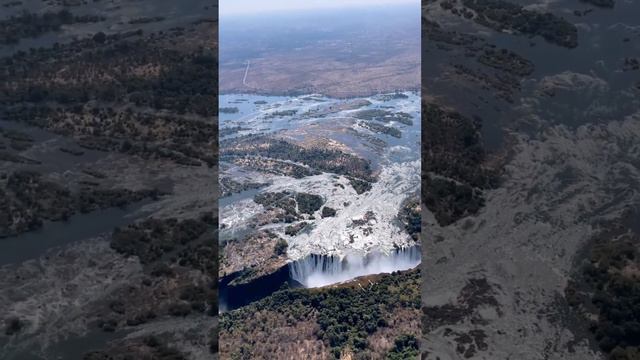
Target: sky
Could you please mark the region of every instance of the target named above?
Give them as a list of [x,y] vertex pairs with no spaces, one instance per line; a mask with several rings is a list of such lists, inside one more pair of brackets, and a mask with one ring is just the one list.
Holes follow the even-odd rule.
[[219,13],[221,17],[232,15],[245,15],[274,12],[332,9],[346,8],[364,6],[370,7],[380,5],[407,5],[414,4],[419,10],[420,6],[420,0],[219,0]]

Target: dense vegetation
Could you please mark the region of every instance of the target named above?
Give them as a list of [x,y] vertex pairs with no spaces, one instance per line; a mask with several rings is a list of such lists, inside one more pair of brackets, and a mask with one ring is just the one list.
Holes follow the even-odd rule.
[[[0,89],[0,103],[6,104],[23,103],[36,103],[55,101],[63,105],[81,105],[91,100],[98,100],[108,103],[125,100],[137,106],[147,106],[159,110],[172,110],[179,114],[192,113],[210,117],[216,114],[216,98],[212,95],[216,90],[204,74],[213,71],[217,61],[209,51],[201,48],[185,51],[164,47],[159,39],[153,36],[145,37],[140,31],[106,36],[104,42],[86,39],[51,48],[44,48],[17,53],[11,57],[5,58],[0,69],[16,82],[9,89],[5,83]],[[61,73],[69,77],[66,82],[51,82]],[[172,33],[176,38],[179,33]]]
[[[320,209],[324,203],[324,199],[320,196],[301,192],[297,193],[286,191],[281,192],[270,192],[260,193],[254,196],[254,202],[263,205],[267,210],[280,209],[285,212],[273,220],[276,221],[280,220],[289,223],[293,222],[302,218],[302,214],[306,214],[311,215]],[[294,226],[287,231],[291,235],[295,235],[301,228]]]
[[305,228],[308,224],[308,223],[303,221],[292,225],[288,225],[285,229],[285,234],[290,236],[294,236],[298,234],[301,230]]
[[398,360],[417,359],[420,354],[419,351],[419,345],[418,341],[416,337],[410,334],[405,334],[395,339],[394,343],[394,347],[391,349],[386,358],[388,360]]
[[271,192],[260,193],[254,196],[254,202],[263,205],[267,210],[277,208],[284,210],[285,213],[284,218],[284,222],[292,222],[299,219],[300,215],[297,210],[297,204],[295,198],[295,193],[285,191],[277,193]]
[[427,177],[423,183],[423,187],[428,187],[424,200],[425,205],[433,211],[434,215],[440,224],[445,225],[451,224],[457,220],[466,216],[475,214],[481,209],[484,204],[484,199],[481,192],[466,184],[460,184],[452,180],[435,177]]
[[91,186],[73,191],[45,178],[39,173],[32,171],[17,171],[4,176],[0,181],[0,237],[11,236],[43,227],[43,221],[66,221],[74,214],[90,212],[111,207],[122,207],[146,198],[155,198],[161,194],[155,190],[147,190],[133,191],[126,189],[107,189]]
[[399,99],[406,99],[409,97],[403,93],[399,92],[395,92],[397,93],[389,94],[385,94],[381,96],[382,100],[385,101],[389,101]]
[[473,120],[467,118],[458,113],[446,110],[435,104],[424,103],[423,108],[423,141],[423,200],[426,206],[433,212],[440,224],[447,225],[467,215],[475,214],[482,206],[484,201],[480,190],[497,187],[499,178],[497,171],[485,165],[486,156],[480,135],[481,120],[477,118]]
[[229,177],[219,177],[219,185],[220,197],[226,197],[231,195],[234,193],[238,193],[246,190],[259,188],[265,185],[264,183],[249,182],[245,182],[241,183],[236,181]]
[[265,114],[265,119],[269,119],[278,117],[278,118],[295,115],[298,111],[294,109],[292,110],[286,110],[274,111],[266,115]]
[[392,136],[397,138],[401,138],[402,132],[396,128],[389,126],[382,125],[382,124],[366,122],[362,122],[359,124],[363,127],[368,129],[373,132]]
[[[640,234],[627,231],[628,227],[623,223],[615,223],[605,224],[601,232],[591,242],[587,259],[579,268],[575,278],[566,288],[566,296],[569,303],[583,317],[588,324],[590,330],[599,347],[613,360],[634,360],[640,358],[640,276],[638,272],[640,265]],[[627,213],[627,221],[636,221],[637,215]]]
[[239,109],[236,107],[222,107],[218,109],[220,113],[229,114],[234,114],[239,112]]
[[324,203],[324,199],[320,196],[311,194],[303,193],[297,193],[295,197],[298,209],[301,213],[312,214],[316,211],[319,210]]
[[259,156],[249,156],[245,157],[238,157],[230,158],[231,162],[244,168],[266,173],[270,173],[272,174],[292,177],[298,179],[309,176],[321,174],[321,172],[303,165],[297,164],[284,160],[266,158]]
[[474,21],[500,32],[506,30],[514,31],[525,35],[534,36],[540,36],[549,42],[558,45],[569,48],[574,48],[578,46],[577,28],[569,22],[550,13],[543,13],[523,8],[523,6],[503,0],[461,0],[463,5],[473,10],[476,14]]
[[[25,122],[54,132],[75,138],[81,146],[102,151],[117,151],[149,159],[156,158],[168,159],[183,165],[199,166],[203,163],[211,166],[217,162],[212,146],[217,136],[217,125],[206,120],[217,113],[216,83],[213,71],[217,62],[213,53],[201,47],[183,47],[167,46],[167,41],[179,41],[184,35],[183,30],[175,29],[162,35],[152,34],[146,36],[140,31],[107,35],[98,32],[95,36],[48,48],[32,49],[28,52],[21,51],[0,61],[0,73],[5,74],[7,80],[0,84],[1,117],[9,120]],[[3,158],[10,158],[17,162],[29,162],[13,154],[4,154]],[[212,77],[202,76],[210,72]]]
[[[468,58],[475,58],[479,66],[473,66],[467,61],[463,63],[453,62],[452,65],[455,70],[455,76],[471,83],[479,83],[491,89],[494,96],[509,103],[514,103],[514,94],[521,89],[521,82],[523,78],[533,73],[535,66],[533,62],[508,49],[501,48],[489,42],[485,38],[452,30],[447,30],[437,22],[423,18],[423,36],[429,39],[428,46],[443,51],[456,51]],[[452,11],[460,15],[458,8],[454,8],[452,3],[442,2],[441,5],[450,4],[452,7]],[[470,10],[463,8],[466,14],[471,14]]]
[[[46,106],[27,106],[8,109],[3,113],[9,120],[22,122],[53,131],[60,134],[75,137],[81,147],[100,151],[117,152],[139,156],[146,159],[167,159],[183,165],[199,166],[203,163],[213,167],[215,159],[209,146],[211,139],[215,137],[215,130],[212,125],[201,121],[196,121],[173,116],[159,115],[129,110],[120,112],[111,107],[71,106],[67,108],[53,108]],[[165,129],[174,129],[170,134]]]
[[330,207],[326,206],[324,208],[323,206],[322,212],[321,214],[322,218],[330,217],[334,217],[336,214],[336,210]]
[[426,166],[426,171],[436,173],[476,187],[485,188],[495,187],[498,183],[494,172],[482,166],[486,156],[480,135],[481,119],[477,118],[469,119],[456,112],[447,110],[440,106],[434,104],[426,103],[423,107],[423,116],[427,120],[424,125],[423,133],[428,133],[423,142],[426,152],[424,162]]
[[275,247],[274,248],[274,254],[277,256],[285,255],[287,250],[288,246],[287,242],[283,239],[279,239],[276,243]]
[[361,194],[370,190],[371,190],[372,186],[370,182],[352,177],[348,176],[347,177],[348,181],[349,180],[350,184],[356,192],[357,194]]
[[421,218],[422,220],[420,201],[418,196],[407,198],[402,204],[399,212],[398,217],[408,234],[416,241],[420,241],[421,227]]
[[[392,112],[387,110],[379,109],[368,109],[366,110],[362,110],[355,113],[355,117],[359,119],[368,120],[372,120],[380,122],[387,123],[394,121],[407,125],[413,125],[412,117],[410,114],[402,112]],[[404,96],[406,95],[400,94]]]
[[250,129],[246,128],[243,128],[239,126],[235,126],[233,127],[228,127],[220,128],[219,131],[219,137],[221,138],[238,133],[239,131],[248,130]]
[[[83,15],[78,17],[65,10],[55,12],[23,13],[0,20],[0,43],[13,43],[28,37],[39,37],[34,43],[45,47],[19,51],[14,45],[0,61],[0,118],[22,123],[30,134],[47,134],[33,137],[9,129],[0,129],[0,160],[10,160],[12,172],[0,175],[0,234],[11,235],[37,227],[44,221],[65,220],[74,214],[127,204],[160,195],[157,191],[114,188],[114,184],[132,184],[138,189],[159,179],[169,179],[186,168],[175,164],[194,166],[217,164],[214,152],[217,141],[217,114],[216,37],[210,20],[201,17],[215,14],[182,17],[182,12],[173,15],[170,27],[164,24],[146,25],[145,30],[123,31],[128,25],[162,21],[161,17],[131,18],[130,6],[123,14],[118,5],[95,6],[83,1],[53,1],[40,7],[58,8],[76,4]],[[209,213],[192,219],[148,219],[116,229],[109,239],[112,249],[107,250],[109,261],[88,259],[87,267],[105,266],[99,270],[120,277],[112,283],[107,276],[108,286],[91,295],[93,300],[79,308],[74,318],[93,331],[96,326],[106,332],[119,332],[107,338],[116,340],[97,344],[104,350],[85,355],[85,359],[186,359],[190,357],[167,345],[172,344],[181,350],[192,346],[217,352],[216,330],[218,269],[217,217]],[[178,215],[184,217],[202,207],[202,199],[192,200],[180,189],[170,200],[179,200],[189,211]],[[102,14],[119,22],[106,33],[86,34],[98,25],[77,26],[73,24],[103,21]],[[26,325],[34,331],[41,332],[41,325],[17,321],[3,330],[16,334]],[[171,329],[188,316],[190,345],[180,344],[185,328]],[[127,176],[117,180],[108,177],[114,169],[113,162],[122,160],[114,166],[127,172]],[[167,329],[152,336],[143,335],[155,321]],[[94,282],[95,272],[90,270],[81,281]],[[21,170],[26,168],[52,172],[52,176]],[[35,145],[42,146],[28,155],[19,153]],[[139,158],[156,160],[138,168]],[[93,149],[110,153],[96,155],[83,149]],[[198,169],[187,169],[188,174],[198,173]],[[75,295],[64,293],[64,301]],[[64,28],[64,34],[53,33]],[[59,330],[64,334],[68,324]],[[34,339],[14,338],[30,342]],[[35,155],[38,161],[26,157]]]
[[221,141],[220,146],[220,155],[224,161],[234,157],[245,157],[249,155],[266,157],[291,161],[301,163],[317,170],[339,174],[348,175],[369,181],[374,180],[370,162],[364,159],[336,150],[317,148],[305,148],[281,139],[276,139],[265,136],[258,135],[256,136],[249,136]]
[[181,246],[196,240],[210,230],[212,224],[199,219],[188,219],[181,221],[174,219],[149,219],[142,222],[128,226],[124,228],[116,228],[113,233],[111,243],[111,247],[117,251],[126,255],[138,257],[143,264],[150,263],[161,259],[164,254],[170,253]]
[[506,49],[497,50],[492,48],[487,48],[478,56],[478,62],[485,65],[519,76],[527,76],[532,74],[535,68],[532,62],[513,52]]
[[67,10],[61,10],[57,12],[46,12],[41,14],[24,11],[19,15],[0,21],[0,44],[11,44],[16,43],[23,38],[31,38],[48,32],[59,31],[62,25],[68,25],[76,23],[87,23],[103,21],[105,18],[100,16],[84,15],[80,16],[74,15]]
[[[164,220],[150,219],[114,230],[111,240],[111,246],[118,252],[138,258],[142,263],[145,273],[141,283],[133,283],[124,288],[116,290],[104,308],[97,311],[97,324],[103,331],[112,332],[121,326],[134,327],[149,322],[161,317],[184,317],[193,314],[217,315],[217,261],[218,257],[216,240],[212,234],[217,222],[211,213],[203,213],[198,219],[184,220],[168,219]],[[96,356],[105,356],[110,351],[102,351],[86,354],[92,358],[101,358]]]
[[[256,330],[251,324],[255,311],[270,312],[288,317],[294,322],[314,321],[319,325],[319,330],[314,334],[328,346],[333,357],[337,359],[345,349],[351,349],[356,355],[355,359],[365,359],[372,355],[369,337],[378,330],[388,326],[387,322],[393,312],[402,308],[419,310],[420,302],[420,274],[418,270],[382,276],[373,280],[373,285],[364,288],[360,286],[352,285],[321,289],[283,289],[253,304],[221,315],[220,320],[220,329],[223,338],[230,333],[244,337],[243,356],[251,358],[252,348],[257,345],[252,341],[251,331]],[[399,337],[388,353],[389,359],[398,359],[400,355],[415,354],[417,344],[413,335],[405,334]],[[240,349],[236,348],[222,349],[223,355],[233,358]],[[234,344],[227,344],[230,348]]]

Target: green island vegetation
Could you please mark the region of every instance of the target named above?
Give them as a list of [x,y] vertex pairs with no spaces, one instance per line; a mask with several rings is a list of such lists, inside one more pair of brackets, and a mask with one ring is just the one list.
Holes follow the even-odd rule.
[[423,169],[423,200],[425,204],[434,214],[440,224],[445,225],[452,223],[465,216],[476,213],[485,204],[481,190],[495,188],[500,180],[498,171],[485,165],[486,154],[483,147],[480,135],[481,120],[477,118],[471,120],[458,113],[447,110],[435,104],[423,103],[423,117],[427,120],[423,123],[422,142],[425,148],[423,161],[426,165]]
[[178,245],[184,245],[197,239],[210,229],[210,224],[200,219],[188,219],[180,221],[176,219],[149,219],[142,222],[128,226],[124,228],[117,228],[113,231],[111,243],[112,248],[121,253],[130,256],[135,256],[139,258],[142,264],[146,264],[160,259],[164,254],[172,252]]
[[275,111],[264,116],[265,119],[270,119],[278,117],[282,117],[291,116],[295,115],[297,112],[297,110],[293,109],[291,110],[287,110]]
[[[108,303],[105,313],[101,313],[99,327],[109,332],[122,325],[135,326],[163,315],[184,317],[193,312],[206,312],[212,315],[217,314],[217,246],[212,230],[217,223],[211,213],[204,213],[197,219],[180,220],[174,219],[149,219],[121,228],[114,229],[110,247],[120,253],[140,259],[147,275],[139,286],[132,289],[122,298],[115,298]],[[144,294],[149,296],[143,299],[135,298]],[[185,279],[196,275],[190,282]],[[166,291],[165,296],[161,295],[158,291]],[[179,281],[179,287],[174,285]]]
[[366,120],[372,120],[387,123],[394,121],[399,122],[406,125],[413,125],[412,117],[410,114],[402,112],[392,112],[387,110],[379,109],[369,109],[365,110],[362,110],[355,113],[355,117],[359,119]]
[[[592,239],[587,247],[587,259],[577,267],[576,274],[566,287],[565,294],[567,301],[583,320],[601,350],[612,360],[634,360],[640,357],[640,278],[636,271],[640,266],[640,235],[632,231],[623,223],[614,222],[606,224],[601,228],[601,232]],[[629,212],[625,215],[627,223],[635,221],[637,214]]]
[[14,236],[26,232],[41,228],[45,221],[67,221],[73,214],[88,213],[96,210],[114,207],[122,207],[142,200],[146,198],[155,198],[162,194],[156,190],[145,190],[133,191],[126,189],[102,189],[89,186],[76,191],[72,191],[52,181],[47,180],[39,173],[32,171],[22,170],[0,176],[0,237]]
[[301,214],[307,214],[311,215],[316,211],[320,209],[324,203],[324,199],[320,196],[301,192],[297,193],[286,191],[281,192],[269,192],[256,194],[254,197],[254,202],[263,205],[267,210],[277,208],[284,210],[284,215],[276,219],[278,219],[288,223],[301,219]]
[[[54,148],[56,156],[73,161],[69,156],[82,156],[86,149],[108,152],[118,159],[125,159],[123,169],[135,169],[140,159],[156,160],[159,178],[183,170],[185,166],[217,165],[215,149],[217,141],[217,54],[211,30],[213,19],[187,19],[187,25],[170,28],[161,23],[148,29],[163,27],[161,31],[138,30],[86,33],[91,26],[71,26],[75,24],[102,21],[102,16],[75,16],[65,10],[55,13],[23,13],[0,21],[0,44],[46,34],[44,47],[17,51],[0,59],[0,116],[19,128],[35,126],[64,139],[64,143]],[[217,217],[210,213],[198,215],[181,214],[181,219],[146,219],[117,229],[107,239],[111,246],[108,267],[119,266],[119,260],[138,265],[122,269],[124,277],[103,293],[80,316],[86,317],[90,332],[96,327],[106,332],[116,332],[114,342],[105,343],[103,350],[85,354],[83,359],[143,358],[166,359],[187,359],[188,355],[174,349],[172,344],[181,337],[180,332],[169,331],[147,336],[124,337],[125,331],[143,331],[150,322],[171,323],[194,320],[201,344],[208,342],[212,354],[218,351],[216,327],[218,270]],[[12,236],[41,226],[45,221],[64,221],[72,215],[112,207],[118,207],[163,195],[160,191],[140,189],[140,185],[151,180],[147,177],[133,177],[137,191],[112,186],[122,183],[110,178],[111,168],[77,168],[68,184],[61,184],[56,173],[49,176],[32,171],[18,170],[0,174],[0,236]],[[39,163],[17,153],[29,149],[37,140],[13,130],[1,129],[0,134],[0,158],[27,165]],[[17,319],[4,330],[15,333],[31,323]],[[49,43],[49,34],[64,29],[63,41]],[[133,18],[131,25],[162,20],[157,18]],[[48,5],[56,7],[79,2],[55,0]],[[106,263],[89,259],[87,267]],[[26,167],[8,164],[19,169]]]
[[286,240],[282,239],[278,239],[278,240],[275,245],[274,250],[274,254],[277,256],[285,255],[288,247]]
[[292,225],[288,225],[285,229],[285,234],[291,236],[295,236],[308,225],[308,223],[303,221]]
[[322,209],[321,216],[323,218],[329,217],[333,217],[337,214],[336,210],[330,207],[326,206],[325,205]]
[[[453,31],[444,30],[442,26],[436,22],[425,18],[423,18],[423,32],[426,37],[434,43],[439,43],[441,49],[450,49],[441,44],[465,46],[467,50],[473,51],[473,50],[478,48],[478,44],[483,43],[484,39],[474,35]],[[441,6],[447,7],[448,2],[443,2]]]
[[[314,323],[319,327],[313,334],[330,348],[330,353],[335,359],[339,359],[344,350],[351,350],[355,355],[355,359],[369,359],[374,352],[370,343],[371,335],[382,329],[394,331],[390,324],[396,317],[397,311],[406,310],[418,312],[420,308],[420,270],[413,270],[370,277],[371,284],[365,281],[333,287],[316,289],[293,289],[285,288],[248,306],[225,313],[220,316],[221,348],[221,355],[232,359],[245,357],[250,358],[255,347],[270,342],[278,341],[275,336],[269,337],[268,333],[274,333],[271,323],[277,323],[278,316],[290,319],[289,324]],[[397,333],[393,346],[380,355],[389,359],[398,359],[403,355],[414,355],[417,350],[416,334]],[[272,332],[261,333],[259,337],[255,336],[265,328],[269,328]],[[237,341],[242,338],[242,347]]]
[[[162,48],[151,39],[143,37],[141,31],[122,35],[108,35],[103,43],[86,39],[48,49],[41,48],[28,53],[19,52],[11,57],[5,58],[0,66],[18,82],[13,92],[2,91],[1,103],[9,105],[17,103],[43,103],[47,101],[55,101],[62,105],[83,105],[92,100],[111,103],[124,98],[134,105],[151,107],[157,110],[172,110],[179,114],[192,113],[204,116],[213,116],[215,109],[205,101],[212,98],[199,93],[212,87],[200,76],[208,70],[210,66],[215,65],[215,59],[203,49],[185,53],[175,50]],[[89,78],[77,85],[62,85],[46,80],[53,77],[53,72],[62,70],[65,66],[72,66],[80,75],[91,76],[85,65],[90,63],[100,71],[105,79],[99,82]],[[149,60],[164,69],[156,76],[135,74],[137,67],[148,65]],[[128,68],[120,73],[116,71],[114,63],[128,63]],[[70,64],[68,57],[74,55],[79,57]]]
[[298,206],[298,210],[302,213],[304,213],[312,215],[315,211],[319,210],[324,203],[324,199],[318,195],[309,194],[300,192],[296,194],[295,199]]
[[457,183],[456,181],[437,177],[428,177],[423,181],[423,186],[429,189],[426,193],[424,200],[425,205],[432,211],[440,224],[450,224],[466,216],[476,214],[484,205],[484,198],[481,191],[475,189],[469,185]]
[[[165,41],[178,41],[185,36],[182,31],[172,30],[160,36],[156,34],[144,35],[140,30],[110,35],[99,33],[91,37],[48,48],[33,49],[28,52],[21,51],[0,61],[0,72],[6,74],[7,80],[0,84],[0,114],[4,119],[22,122],[73,138],[83,147],[103,151],[118,151],[148,159],[157,158],[168,159],[186,166],[214,165],[217,161],[212,149],[218,126],[206,119],[216,114],[217,104],[215,95],[217,83],[209,81],[205,74],[213,69],[217,60],[211,52],[200,47],[166,47]],[[166,110],[161,115],[156,110]]]
[[59,31],[62,25],[69,25],[77,23],[91,23],[105,21],[105,17],[93,15],[84,15],[80,16],[74,15],[65,9],[55,12],[46,12],[41,14],[24,11],[19,16],[12,16],[6,19],[0,21],[0,44],[13,44],[18,43],[20,39],[37,37],[48,32]]
[[498,50],[491,48],[486,48],[478,58],[478,62],[485,65],[519,76],[527,76],[532,74],[535,67],[532,62],[509,50],[503,49]]
[[[475,12],[474,21],[491,29],[501,32],[505,30],[513,31],[530,36],[540,36],[550,43],[569,48],[575,48],[578,44],[577,27],[566,20],[551,13],[541,13],[536,11],[525,9],[522,5],[516,4],[503,0],[461,0],[462,4]],[[458,0],[449,0],[442,3],[443,7],[452,7]]]
[[234,114],[239,112],[239,108],[235,107],[222,107],[218,109],[220,113],[229,114]]
[[398,217],[407,232],[412,238],[413,240],[417,242],[420,240],[421,228],[421,209],[420,200],[418,196],[412,196],[403,201],[401,208],[399,212]]
[[300,219],[300,215],[297,210],[296,207],[295,193],[284,191],[279,193],[269,192],[256,194],[254,197],[254,202],[263,206],[268,210],[276,208],[284,210],[284,215],[278,220],[283,220],[284,222],[289,223]]
[[[207,314],[212,317],[217,315],[217,272],[218,246],[212,230],[217,226],[217,220],[212,213],[202,213],[198,219],[185,220],[167,219],[149,219],[115,230],[111,242],[112,248],[125,255],[140,258],[145,274],[140,283],[134,283],[115,293],[97,312],[97,326],[105,332],[113,332],[121,328],[135,329],[135,327],[162,317],[185,317],[194,314]],[[163,345],[164,336],[159,334],[140,337],[114,343],[108,350],[92,351],[85,354],[83,359],[109,359],[114,354],[153,354],[153,359],[188,359],[185,355],[170,347]],[[218,345],[215,330],[211,329],[210,351],[217,352]]]
[[475,67],[468,66],[461,64],[454,64],[453,67],[458,75],[470,81],[484,84],[488,87],[492,88],[495,92],[494,96],[509,103],[514,103],[514,94],[521,89],[520,79],[508,73],[496,73],[494,74],[483,71]]
[[253,189],[257,189],[267,185],[263,183],[249,182],[240,183],[236,181],[229,177],[219,177],[220,198],[230,196],[235,193],[239,193],[243,191]]
[[[98,33],[91,38],[86,38],[50,48],[33,49],[28,52],[20,51],[0,62],[0,69],[8,75],[14,87],[11,92],[3,83],[0,103],[7,105],[27,103],[42,103],[54,101],[64,106],[83,105],[94,99],[107,104],[117,102],[129,103],[133,105],[150,107],[156,110],[170,110],[180,114],[190,113],[205,116],[214,116],[217,110],[215,96],[201,94],[214,94],[214,87],[203,74],[209,73],[218,60],[204,48],[188,49],[179,49],[163,47],[165,39],[154,34],[145,37],[141,30],[110,35]],[[65,74],[71,74],[80,80],[70,84],[49,81],[66,68]],[[182,34],[176,31],[167,33],[165,37],[178,39]],[[163,69],[157,71],[140,72],[141,67]],[[99,74],[92,73],[95,68]],[[125,67],[116,64],[127,64]]]
[[409,96],[405,94],[400,92],[395,92],[397,93],[389,94],[385,94],[381,96],[381,99],[384,101],[388,101],[400,99],[407,99],[408,97]]
[[479,132],[481,124],[478,118],[471,120],[458,113],[446,110],[437,104],[424,103],[423,110],[427,119],[425,132],[432,134],[425,139],[429,155],[426,170],[435,173],[480,187],[490,186],[495,180],[490,173],[478,166],[483,162],[485,155],[482,145]]
[[386,126],[381,124],[368,122],[361,122],[360,125],[369,130],[373,132],[392,136],[397,138],[401,138],[402,134],[402,132],[396,128],[390,126]]
[[368,181],[374,181],[373,172],[369,161],[337,150],[318,148],[305,148],[287,141],[262,135],[248,135],[231,139],[225,139],[220,142],[220,155],[222,160],[229,160],[234,157],[259,156],[291,161],[301,163],[317,170],[356,177]]
[[247,130],[251,130],[248,128],[243,128],[239,126],[233,126],[235,127],[230,127],[220,128],[219,131],[219,137],[221,138],[238,133],[240,131]]
[[[199,166],[203,163],[213,167],[216,159],[208,146],[216,129],[204,122],[184,119],[163,115],[155,116],[150,114],[131,111],[117,112],[110,107],[102,108],[73,107],[61,109],[54,109],[44,106],[34,106],[32,107],[18,107],[6,110],[4,114],[8,119],[47,129],[62,135],[74,136],[80,146],[89,149],[110,152],[118,152],[139,156],[146,159],[161,158],[170,160],[182,165]],[[171,135],[162,130],[166,128],[174,128],[175,132]]]
[[357,194],[361,194],[371,190],[372,186],[372,184],[368,181],[367,181],[349,176],[345,176],[349,181],[351,186],[353,187]]
[[[479,65],[499,70],[491,72],[481,67],[469,66],[455,62],[453,66],[457,75],[471,82],[484,84],[494,90],[494,96],[509,103],[514,103],[514,94],[521,89],[521,82],[522,78],[532,74],[536,66],[529,60],[510,50],[503,48],[499,48],[485,39],[478,36],[454,31],[446,31],[437,22],[423,19],[423,29],[424,35],[438,50],[451,51],[457,47],[462,47],[466,58],[475,58]],[[458,12],[457,8],[452,8],[453,12]],[[465,9],[468,14],[470,10]]]
[[249,156],[247,157],[233,157],[232,162],[245,168],[267,173],[293,177],[298,179],[314,175],[320,174],[321,172],[302,165],[297,164],[284,160],[279,160],[257,156]]

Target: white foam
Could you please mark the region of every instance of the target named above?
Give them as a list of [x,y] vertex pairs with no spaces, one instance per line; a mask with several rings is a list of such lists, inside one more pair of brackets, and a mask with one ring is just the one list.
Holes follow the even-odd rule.
[[364,255],[352,253],[343,257],[312,254],[289,264],[291,278],[308,288],[320,287],[343,282],[362,276],[406,270],[416,267],[421,261],[420,247],[413,246],[398,250],[390,254],[375,252]]

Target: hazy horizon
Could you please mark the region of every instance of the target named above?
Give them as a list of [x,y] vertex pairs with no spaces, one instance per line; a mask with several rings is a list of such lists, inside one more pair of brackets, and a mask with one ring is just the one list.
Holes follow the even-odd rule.
[[269,1],[259,0],[224,0],[219,3],[219,13],[220,17],[254,15],[268,13],[278,13],[295,12],[315,10],[326,10],[351,9],[363,7],[370,8],[373,6],[387,6],[391,7],[413,5],[420,9],[420,2],[416,0],[310,0],[306,1],[292,0],[273,0]]

